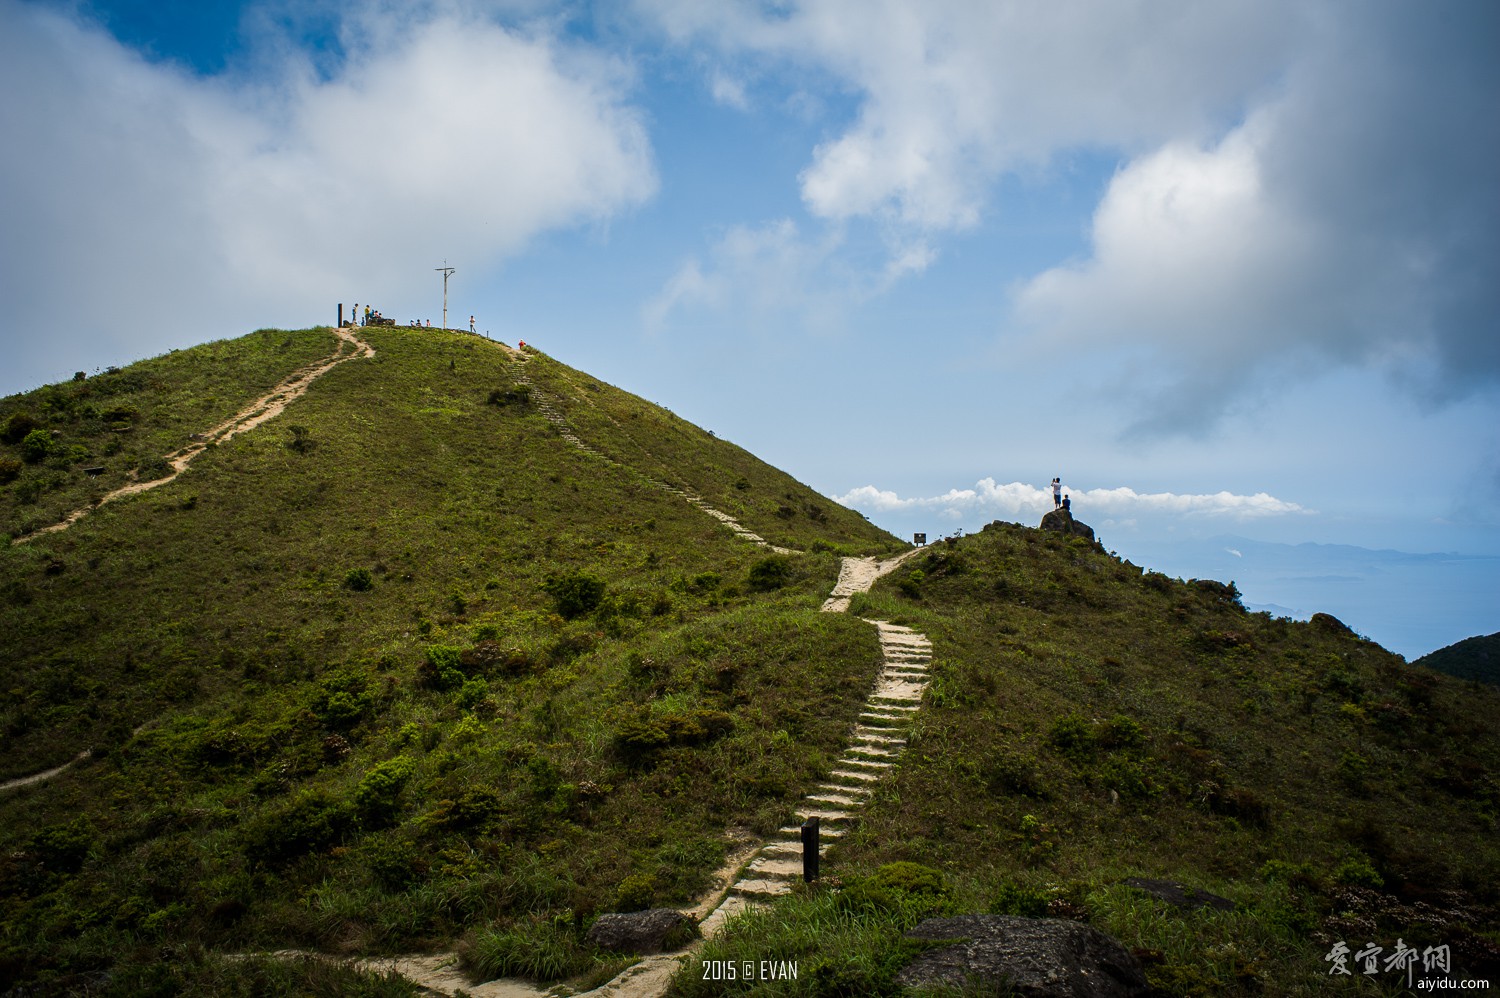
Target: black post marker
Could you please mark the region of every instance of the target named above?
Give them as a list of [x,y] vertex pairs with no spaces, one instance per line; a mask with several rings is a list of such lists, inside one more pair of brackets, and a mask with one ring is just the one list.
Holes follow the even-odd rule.
[[804,881],[810,883],[819,878],[819,819],[816,815],[808,819],[800,828],[803,851],[803,871]]

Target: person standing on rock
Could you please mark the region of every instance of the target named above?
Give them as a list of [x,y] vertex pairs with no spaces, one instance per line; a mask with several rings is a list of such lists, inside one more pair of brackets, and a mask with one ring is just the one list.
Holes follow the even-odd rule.
[[1054,500],[1054,508],[1062,505],[1060,478],[1055,476],[1052,482],[1052,489]]

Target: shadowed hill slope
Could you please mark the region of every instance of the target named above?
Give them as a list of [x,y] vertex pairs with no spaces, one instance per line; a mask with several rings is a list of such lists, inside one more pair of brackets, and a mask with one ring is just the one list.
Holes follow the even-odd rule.
[[1415,664],[1457,677],[1500,686],[1500,633],[1485,636],[1475,636],[1437,650],[1417,660]]

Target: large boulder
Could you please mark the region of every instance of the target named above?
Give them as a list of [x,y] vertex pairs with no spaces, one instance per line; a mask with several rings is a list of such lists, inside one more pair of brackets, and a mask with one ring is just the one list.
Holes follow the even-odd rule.
[[1074,519],[1070,511],[1061,508],[1057,508],[1044,515],[1040,525],[1042,530],[1052,530],[1084,537],[1091,542],[1096,539],[1092,527]]
[[639,954],[650,954],[679,948],[698,935],[696,923],[684,913],[673,909],[659,908],[630,913],[613,913],[600,915],[586,934],[588,941],[606,950]]
[[1150,990],[1140,964],[1120,942],[1081,923],[1058,919],[1040,919],[995,915],[965,915],[925,920],[906,934],[908,938],[938,941],[953,939],[956,944],[926,951],[899,973],[897,983],[903,986],[942,985],[962,989],[975,983],[998,990],[1008,987],[1024,998],[1143,998]]

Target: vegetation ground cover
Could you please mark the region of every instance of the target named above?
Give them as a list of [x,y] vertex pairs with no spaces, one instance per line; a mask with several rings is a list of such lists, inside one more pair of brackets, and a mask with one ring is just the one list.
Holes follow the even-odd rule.
[[[852,602],[851,612],[916,627],[933,641],[932,679],[905,755],[824,864],[834,882],[748,919],[703,952],[703,959],[800,959],[813,984],[763,986],[763,993],[895,993],[888,953],[914,917],[966,911],[1081,918],[1142,952],[1153,984],[1165,994],[1322,993],[1332,942],[1450,946],[1473,969],[1500,953],[1500,851],[1494,832],[1500,808],[1500,739],[1494,690],[1415,668],[1323,615],[1303,624],[1244,611],[1229,583],[1175,581],[1119,560],[1081,539],[998,522],[975,535],[938,543]],[[1234,900],[1235,910],[1180,910],[1122,883],[1132,877],[1169,879]],[[890,863],[929,866],[943,886],[926,892],[872,891]],[[706,994],[690,966],[678,979],[676,994]]]
[[[513,401],[518,362],[496,345],[461,335],[370,330],[377,357],[331,370],[279,421],[207,451],[170,486],[101,508],[66,531],[0,551],[3,777],[41,770],[91,746],[96,755],[57,780],[8,793],[3,802],[0,973],[48,993],[95,981],[124,994],[143,979],[190,991],[196,975],[234,974],[214,953],[298,946],[330,952],[392,952],[465,941],[474,964],[554,978],[613,964],[581,942],[588,920],[598,911],[691,899],[723,857],[728,829],[767,833],[790,818],[790,807],[829,767],[880,663],[878,641],[865,624],[817,612],[838,571],[837,548],[895,548],[897,541],[831,504],[813,529],[779,535],[819,549],[790,561],[755,547],[632,469],[611,466],[573,447],[523,398]],[[805,509],[819,497],[728,444],[683,426],[696,466],[672,477],[706,496],[778,488]],[[624,422],[674,422],[631,397],[597,385]],[[158,968],[164,948],[191,938],[205,947],[187,975]],[[533,382],[582,377],[539,355],[526,363]],[[558,388],[559,403],[571,421],[581,401]]]

